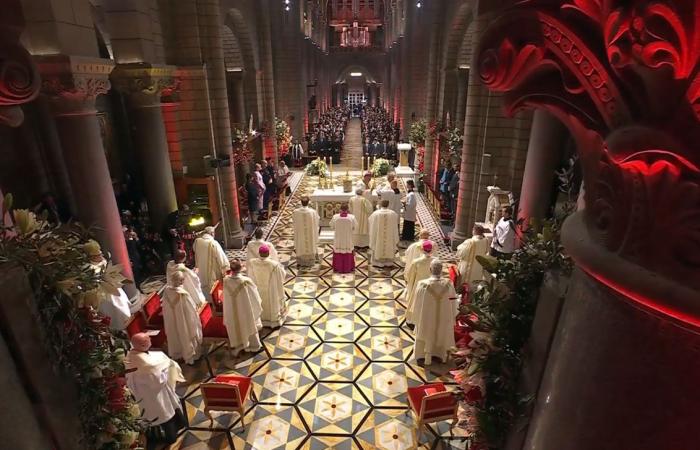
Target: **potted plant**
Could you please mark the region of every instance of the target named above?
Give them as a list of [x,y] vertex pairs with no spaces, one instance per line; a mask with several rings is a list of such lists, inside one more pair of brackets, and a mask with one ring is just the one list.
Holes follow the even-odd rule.
[[374,160],[372,167],[372,174],[376,177],[387,175],[390,169],[390,164],[388,160],[383,158],[378,158]]
[[290,127],[286,121],[275,117],[275,136],[277,144],[278,153],[279,157],[283,157],[287,154],[292,143],[292,137]]

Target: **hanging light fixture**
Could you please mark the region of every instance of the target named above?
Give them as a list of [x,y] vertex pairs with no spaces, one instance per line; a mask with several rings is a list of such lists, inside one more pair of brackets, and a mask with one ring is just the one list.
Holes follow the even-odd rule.
[[288,12],[289,11],[291,10],[291,0],[284,0],[284,10]]
[[422,6],[422,1],[420,0],[418,0],[416,4],[417,9],[418,8],[421,8]]

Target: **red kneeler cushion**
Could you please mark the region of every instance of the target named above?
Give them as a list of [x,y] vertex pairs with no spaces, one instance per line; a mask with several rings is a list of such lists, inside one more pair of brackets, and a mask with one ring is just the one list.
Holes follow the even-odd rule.
[[244,402],[248,394],[251,386],[251,378],[249,377],[228,375],[222,375],[215,377],[214,381],[220,383],[224,383],[237,384],[240,392],[241,398]]
[[202,309],[200,313],[200,319],[202,327],[203,338],[213,338],[228,339],[227,331],[222,316],[214,315],[210,305],[206,304]]
[[141,332],[148,333],[151,339],[152,347],[161,349],[165,348],[166,335],[163,329],[158,330],[158,334],[154,334],[152,330],[148,329],[146,321],[141,313],[137,312],[127,326],[126,331],[129,337]]
[[[434,389],[436,393],[447,391],[443,383],[433,383],[433,384],[429,384],[408,388],[408,395],[412,406],[418,415],[421,415],[422,399],[427,396],[426,389]],[[429,419],[432,417],[444,416],[449,411],[453,409],[456,401],[454,396],[448,396],[440,399],[431,405],[431,411],[424,415],[424,419]]]
[[164,325],[164,320],[162,314],[161,298],[157,293],[153,293],[148,299],[143,306],[143,310],[146,317],[147,323],[149,327],[153,327],[162,328]]
[[218,313],[223,313],[223,282],[220,280],[215,283],[215,284],[211,292],[212,301],[214,305],[215,309]]

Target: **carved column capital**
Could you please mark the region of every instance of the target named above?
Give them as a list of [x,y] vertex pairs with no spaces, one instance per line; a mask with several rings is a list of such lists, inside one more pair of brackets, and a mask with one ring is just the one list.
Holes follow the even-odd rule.
[[169,97],[178,90],[178,84],[175,75],[176,66],[154,65],[147,63],[134,63],[132,64],[120,64],[116,66],[110,77],[114,88],[127,95],[133,106],[153,106],[159,104],[161,95]]
[[14,127],[19,126],[24,118],[20,105],[31,101],[38,95],[40,86],[40,78],[36,67],[29,54],[20,44],[0,44],[0,123]]
[[110,60],[98,58],[59,55],[35,56],[42,78],[42,93],[49,97],[54,111],[57,115],[66,115],[95,112],[95,99],[100,95],[105,94],[110,90],[109,75],[115,64]]

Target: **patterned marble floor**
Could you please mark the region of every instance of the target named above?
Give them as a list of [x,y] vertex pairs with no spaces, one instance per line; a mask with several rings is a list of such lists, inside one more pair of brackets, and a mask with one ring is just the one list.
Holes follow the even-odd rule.
[[[293,252],[291,212],[299,203],[299,197],[313,189],[316,181],[310,177],[294,177],[294,194],[267,229],[268,239],[275,244],[288,272],[285,288],[289,301],[289,316],[283,327],[277,330],[263,329],[264,349],[256,354],[245,354],[234,360],[221,345],[210,348],[206,356],[193,366],[182,365],[189,383],[179,385],[178,392],[182,399],[189,426],[170,449],[252,449],[256,450],[293,449],[319,450],[324,449],[465,449],[466,441],[457,427],[451,435],[448,422],[431,425],[418,432],[411,414],[407,412],[406,387],[439,380],[448,384],[448,389],[457,389],[448,374],[449,366],[420,367],[412,357],[413,334],[404,321],[403,250],[392,267],[380,269],[370,266],[365,251],[356,255],[357,271],[353,274],[334,274],[331,268],[331,248],[324,245],[319,263],[310,268],[297,267]],[[199,384],[224,373],[251,376],[256,402],[248,401],[244,428],[237,414],[216,413],[213,428],[204,413]],[[426,222],[434,220],[431,215],[419,214],[420,225],[434,231],[440,227]],[[448,256],[448,251],[441,247],[440,256]]]

